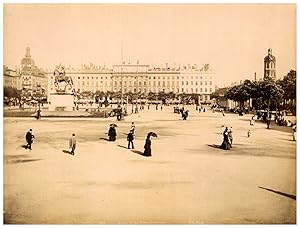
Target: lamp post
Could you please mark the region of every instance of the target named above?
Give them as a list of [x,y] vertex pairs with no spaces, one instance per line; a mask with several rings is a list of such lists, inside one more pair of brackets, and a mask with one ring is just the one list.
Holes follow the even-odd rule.
[[120,120],[124,119],[123,118],[123,76],[122,71],[123,73],[123,67],[121,67],[121,72],[120,76],[121,80],[121,107],[120,116]]
[[123,76],[122,71],[123,73],[123,67],[121,67],[121,106],[123,109]]

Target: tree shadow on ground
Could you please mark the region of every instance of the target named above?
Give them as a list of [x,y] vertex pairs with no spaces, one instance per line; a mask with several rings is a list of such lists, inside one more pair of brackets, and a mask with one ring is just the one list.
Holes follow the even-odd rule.
[[62,150],[62,152],[72,155],[75,155],[73,153],[67,150]]
[[296,195],[289,194],[274,190],[267,188],[263,188],[265,187],[258,186],[258,188],[264,189],[264,190],[272,192],[286,197],[296,200]]

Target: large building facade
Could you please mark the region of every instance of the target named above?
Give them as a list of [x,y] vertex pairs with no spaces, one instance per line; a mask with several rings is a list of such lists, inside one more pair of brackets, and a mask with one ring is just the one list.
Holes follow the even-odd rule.
[[22,88],[21,77],[18,73],[17,70],[10,69],[6,66],[4,64],[3,68],[4,84],[5,87],[12,87],[16,89],[21,90]]
[[30,48],[28,47],[27,46],[26,51],[24,58],[22,58],[20,67],[18,70],[21,80],[22,89],[25,89],[29,91],[33,92],[41,88],[43,88],[44,89],[46,94],[48,93],[47,88],[48,90],[48,79],[46,73],[41,69],[36,66],[34,61],[31,57],[30,52]]
[[[163,67],[150,67],[149,65],[139,64],[127,64],[123,63],[115,66],[114,64],[112,68],[98,67],[91,65],[89,67],[85,66],[80,69],[74,69],[70,67],[65,69],[66,75],[72,77],[74,87],[74,91],[79,92],[90,91],[92,92],[101,91],[105,92],[110,91],[128,93],[126,92],[138,93],[136,92],[144,93],[155,92],[153,93],[164,92],[168,93],[172,92],[176,94],[184,93],[189,94],[199,94],[201,101],[210,101],[210,94],[215,91],[215,71],[210,68],[209,64],[206,64],[201,67],[194,65],[172,67],[167,64]],[[54,82],[55,78],[52,71],[47,72],[48,78],[48,95],[55,92]]]
[[48,90],[48,79],[46,73],[40,68],[36,66],[34,61],[31,57],[30,52],[30,48],[28,47],[27,46],[25,56],[22,58],[20,66],[18,68],[17,66],[15,70],[10,69],[6,66],[4,66],[4,86],[14,87],[15,88],[19,90],[23,90],[24,89],[30,93],[34,93],[35,91],[43,89],[46,95],[48,93],[47,88]]

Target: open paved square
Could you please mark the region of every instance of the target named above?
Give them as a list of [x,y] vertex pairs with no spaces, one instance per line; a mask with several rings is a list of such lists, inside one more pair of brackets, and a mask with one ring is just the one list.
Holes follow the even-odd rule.
[[[75,223],[79,224],[134,223],[197,223],[213,224],[240,223],[244,224],[253,223],[296,223],[296,144],[292,139],[292,133],[286,128],[267,129],[265,124],[257,121],[253,127],[248,124],[252,115],[239,116],[235,114],[226,114],[225,118],[220,113],[204,112],[198,113],[193,106],[188,107],[190,114],[187,121],[183,121],[180,115],[173,113],[173,107],[164,107],[162,111],[152,106],[150,110],[145,110],[127,117],[118,123],[114,118],[103,119],[63,118],[44,118],[37,120],[30,118],[4,118],[4,215],[5,223],[37,223],[56,224]],[[228,151],[213,147],[222,143],[221,127],[224,123],[233,127],[233,148]],[[152,130],[159,136],[152,139],[152,157],[141,156],[146,136]],[[128,150],[126,136],[133,120],[136,126],[135,150]],[[25,144],[25,132],[32,127],[35,138],[32,152],[21,147]],[[113,122],[117,123],[117,141],[111,142],[101,139],[107,137],[108,125]],[[62,152],[68,149],[68,140],[72,133],[76,133],[77,145],[75,156]],[[252,133],[248,139],[247,132],[250,128]]]

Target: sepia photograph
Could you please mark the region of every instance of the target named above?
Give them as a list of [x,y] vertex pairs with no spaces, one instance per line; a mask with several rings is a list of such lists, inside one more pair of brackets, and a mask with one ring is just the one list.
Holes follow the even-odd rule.
[[3,224],[243,224],[296,224],[296,148],[297,144],[296,111],[296,18],[297,3],[291,3],[214,4],[202,3],[19,3],[3,3]]

